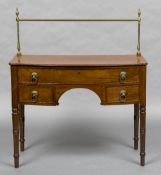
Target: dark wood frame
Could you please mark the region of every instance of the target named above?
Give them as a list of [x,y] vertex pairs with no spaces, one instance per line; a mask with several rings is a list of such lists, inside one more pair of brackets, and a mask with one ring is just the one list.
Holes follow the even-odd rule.
[[[20,144],[21,151],[24,151],[25,133],[25,124],[24,105],[27,104],[41,105],[35,102],[31,103],[26,103],[20,102],[19,97],[19,87],[21,86],[18,79],[18,73],[19,69],[24,67],[29,69],[34,68],[39,68],[43,71],[44,68],[57,69],[61,69],[62,71],[68,69],[76,70],[80,70],[89,69],[87,70],[96,69],[98,70],[107,69],[119,68],[123,66],[110,66],[89,66],[91,67],[83,66],[69,66],[71,65],[65,66],[58,66],[60,67],[53,66],[49,66],[38,65],[36,66],[31,64],[29,65],[23,65],[23,63],[15,63],[15,57],[14,61],[10,62],[11,68],[11,72],[12,94],[12,111],[13,131],[14,153],[14,163],[16,168],[20,167],[19,166],[19,140]],[[144,166],[145,162],[145,144],[146,122],[146,67],[147,63],[144,62],[143,64],[139,63],[138,65],[130,65],[127,66],[125,61],[123,67],[128,67],[133,68],[134,66],[138,66],[139,70],[139,75],[138,73],[139,81],[138,85],[139,87],[139,101],[134,103],[134,149],[138,150],[139,130],[139,122],[140,124],[140,165]],[[113,103],[109,103],[106,99],[106,92],[105,92],[107,84],[103,84],[99,83],[95,84],[89,84],[84,82],[84,84],[48,84],[47,87],[54,86],[54,98],[57,100],[53,102],[52,106],[58,105],[58,101],[61,95],[66,91],[70,89],[79,87],[86,88],[90,89],[100,96],[102,106],[103,105],[114,104],[132,104],[132,101],[127,103],[125,102]],[[136,84],[132,83],[128,86],[132,88]],[[29,86],[29,84],[23,84],[23,86]],[[117,86],[122,86],[121,84],[117,84]],[[42,105],[50,105],[45,103]],[[51,76],[53,75],[48,75]]]

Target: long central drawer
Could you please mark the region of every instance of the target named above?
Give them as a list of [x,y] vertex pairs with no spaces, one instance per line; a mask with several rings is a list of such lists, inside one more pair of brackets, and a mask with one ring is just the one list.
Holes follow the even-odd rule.
[[18,71],[18,82],[21,83],[28,83],[39,84],[48,83],[69,84],[88,84],[109,83],[138,83],[139,81],[139,68],[137,67],[126,68],[126,67],[113,68],[101,69],[73,69],[53,69],[55,68],[49,69],[45,68],[41,69],[42,68],[35,68],[27,67],[25,68],[19,68]]

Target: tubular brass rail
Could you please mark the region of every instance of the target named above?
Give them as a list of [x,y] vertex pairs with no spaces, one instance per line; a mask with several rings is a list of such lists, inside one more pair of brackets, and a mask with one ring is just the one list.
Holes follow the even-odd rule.
[[33,22],[31,21],[38,22],[138,22],[138,19],[27,19],[23,18],[25,19],[19,19],[20,22]]
[[140,43],[140,36],[141,20],[141,12],[139,8],[138,13],[138,18],[134,19],[31,19],[23,18],[19,18],[19,12],[17,8],[16,10],[16,14],[17,30],[17,47],[18,53],[17,51],[17,56],[21,56],[23,54],[21,54],[20,37],[20,28],[19,23],[22,22],[137,22],[138,24],[138,38],[137,51],[136,55],[139,56],[141,56],[141,52],[140,48],[141,50]]

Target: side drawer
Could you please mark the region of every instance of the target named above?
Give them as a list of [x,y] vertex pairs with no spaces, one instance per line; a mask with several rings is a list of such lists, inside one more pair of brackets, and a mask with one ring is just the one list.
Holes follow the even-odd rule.
[[55,103],[54,96],[54,92],[52,87],[29,86],[19,86],[19,94],[18,92],[19,96],[19,102],[23,103],[42,104],[53,104]]
[[34,68],[28,67],[23,67],[18,69],[18,82],[23,84],[24,83],[36,84],[41,83],[54,83],[55,81],[55,73],[54,75],[55,70],[53,69],[42,68],[38,68],[32,67]]
[[107,103],[111,104],[114,103],[123,104],[130,103],[134,103],[139,102],[139,86],[134,85],[132,86],[127,86],[111,87],[107,87],[106,91],[106,95]]

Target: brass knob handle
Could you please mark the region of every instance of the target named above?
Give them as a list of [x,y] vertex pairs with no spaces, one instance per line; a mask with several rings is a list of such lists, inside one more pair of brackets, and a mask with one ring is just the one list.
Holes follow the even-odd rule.
[[36,91],[32,91],[32,101],[36,101],[38,97],[38,92]]
[[38,78],[38,74],[35,72],[33,72],[31,76],[32,83],[33,82],[37,82]]
[[120,75],[120,81],[125,81],[127,77],[127,73],[125,72],[121,72]]
[[127,95],[128,95],[126,90],[121,90],[120,93],[120,101],[126,101]]

